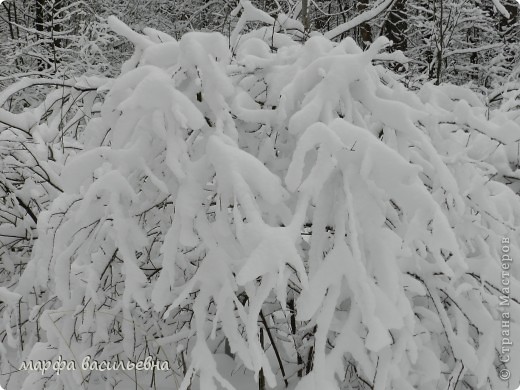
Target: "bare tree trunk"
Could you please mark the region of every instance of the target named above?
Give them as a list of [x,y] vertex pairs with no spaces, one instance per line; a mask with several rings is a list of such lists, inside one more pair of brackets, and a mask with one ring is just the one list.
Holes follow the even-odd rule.
[[505,44],[504,50],[504,54],[506,62],[513,66],[515,59],[515,55],[512,51],[513,44],[517,38],[517,34],[518,12],[518,5],[505,3],[504,5],[510,16],[509,19],[503,16],[500,17],[500,21],[498,26],[499,30],[499,34],[503,37],[503,40]]
[[15,39],[13,27],[13,22],[11,14],[11,3],[5,3],[5,2],[2,4],[5,9],[7,13],[7,22],[11,39]]
[[[297,330],[296,323],[296,314],[294,298],[287,301],[287,306],[290,311],[290,323],[291,331],[293,335],[297,357],[297,365],[303,367],[303,358],[298,350],[299,344],[296,339]],[[298,369],[298,377],[303,377],[303,368]]]
[[[359,31],[361,40],[360,44],[363,49],[369,46],[372,41],[372,33],[370,25],[368,22],[362,22],[359,27]],[[357,4],[357,10],[359,14],[363,13],[367,9],[369,5],[369,0],[359,0]]]
[[37,31],[44,31],[44,14],[45,0],[35,0],[35,27]]
[[406,10],[407,0],[396,0],[386,19],[383,27],[384,35],[393,42],[392,50],[399,50],[403,51],[407,50],[407,40],[408,18]]
[[[34,22],[35,28],[37,32],[44,32],[45,9],[44,10],[45,4],[45,0],[35,0],[35,17]],[[40,59],[38,59],[38,71],[42,71],[49,66],[46,63]],[[43,35],[37,33],[37,39],[42,39]]]
[[[436,22],[437,26],[436,53],[436,79],[435,84],[438,85],[441,83],[442,76],[443,62],[445,30],[444,27],[444,0],[436,0],[433,2],[434,8],[434,14],[437,18]],[[439,4],[439,14],[437,17],[436,11],[437,1]]]
[[308,11],[308,0],[302,0],[302,9],[301,13],[302,19],[302,25],[303,23],[305,33],[308,33],[310,28],[309,18]]
[[[265,378],[263,370],[263,368],[261,368],[259,374],[258,389],[260,390],[264,390],[266,389],[265,382]],[[264,347],[264,337],[263,328],[260,328],[260,335],[259,333],[260,339],[260,343],[263,349]]]
[[20,36],[20,33],[18,25],[19,23],[17,12],[17,8],[16,3],[13,2],[12,4],[13,8],[13,12],[15,25],[16,29],[16,36],[19,40]]

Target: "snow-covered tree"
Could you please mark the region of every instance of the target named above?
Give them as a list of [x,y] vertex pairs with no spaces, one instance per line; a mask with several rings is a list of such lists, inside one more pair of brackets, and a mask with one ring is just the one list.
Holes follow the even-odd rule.
[[[108,20],[113,30],[133,43],[136,49],[117,77],[109,80],[85,79],[80,85],[96,86],[91,101],[100,100],[79,125],[78,151],[64,159],[52,180],[61,190],[38,211],[35,244],[15,283],[3,275],[0,289],[2,373],[13,372],[4,382],[24,389],[125,388],[129,386],[204,389],[291,388],[300,389],[503,389],[507,384],[497,376],[500,368],[519,366],[520,350],[512,348],[507,364],[502,362],[503,314],[508,312],[508,339],[520,344],[520,268],[520,187],[520,125],[514,109],[489,110],[476,94],[459,86],[426,84],[416,93],[404,87],[393,73],[377,63],[396,57],[385,51],[389,40],[379,37],[364,52],[350,37],[336,43],[317,33],[301,44],[302,23],[282,15],[274,18],[243,1],[233,14],[241,16],[229,38],[217,33],[188,32],[179,40],[151,28],[136,33],[114,17]],[[96,360],[139,360],[149,356],[171,363],[168,371],[109,371],[15,372],[21,361],[59,358],[80,362],[87,354]],[[1,135],[27,131],[43,152],[54,140],[65,130],[50,125],[57,116],[38,115],[38,108],[16,113],[0,110]],[[503,264],[507,264],[509,289],[504,291]],[[520,373],[511,370],[510,385],[519,384]],[[243,30],[252,23],[264,23],[262,28]],[[38,161],[54,166],[42,152]],[[506,247],[512,262],[502,262]]]
[[468,84],[474,89],[486,90],[502,83],[503,77],[507,75],[517,61],[518,43],[517,24],[517,10],[518,6],[514,0],[499,1],[483,0],[470,1],[460,0],[437,0],[433,1],[413,0],[406,0],[393,1],[389,0],[373,1],[330,1],[312,2],[310,13],[313,26],[335,41],[350,35],[363,47],[380,36],[385,36],[394,42],[392,50],[402,50],[409,59],[405,68],[397,63],[395,67],[400,69],[409,82],[421,84],[427,79],[438,83],[449,82],[461,85]]
[[[78,78],[95,75],[99,77],[113,75],[118,72],[123,54],[116,44],[118,38],[110,29],[104,18],[93,13],[92,2],[61,0],[44,1],[37,0],[19,2],[9,1],[3,2],[0,7],[0,20],[5,23],[0,28],[0,89],[6,89],[11,92],[9,96],[2,96],[1,106],[13,112],[18,112],[24,108],[40,104],[57,86],[66,80],[72,83]],[[24,78],[34,78],[48,78],[45,82],[35,82],[25,86],[19,91],[12,91],[12,84]]]

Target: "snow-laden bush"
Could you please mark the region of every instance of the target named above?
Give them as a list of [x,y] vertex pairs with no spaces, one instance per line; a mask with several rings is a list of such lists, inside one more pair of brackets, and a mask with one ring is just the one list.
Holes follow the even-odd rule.
[[[28,264],[15,284],[3,280],[0,295],[2,350],[2,381],[26,389],[121,388],[242,389],[263,387],[309,389],[501,389],[519,382],[520,350],[502,351],[504,337],[519,345],[520,213],[518,154],[520,126],[508,111],[488,112],[475,94],[461,87],[425,85],[417,94],[406,90],[384,66],[372,62],[385,59],[386,39],[380,38],[364,53],[349,37],[336,45],[318,34],[300,45],[288,34],[298,23],[282,17],[275,20],[243,2],[242,19],[229,40],[217,33],[187,33],[178,41],[153,29],[138,35],[113,17],[109,21],[113,29],[135,44],[135,52],[118,77],[107,82],[98,91],[107,91],[98,115],[94,113],[81,134],[82,148],[59,169],[55,184],[63,191],[37,216],[37,236]],[[150,356],[171,364],[167,371],[107,371],[15,372],[23,361],[60,359],[79,362],[87,355],[98,361],[138,361]],[[16,114],[0,111],[0,122],[9,124],[26,123],[32,111]],[[239,30],[255,18],[269,26],[244,33]],[[510,383],[500,380],[499,371],[511,367]],[[45,116],[27,130],[45,128]]]

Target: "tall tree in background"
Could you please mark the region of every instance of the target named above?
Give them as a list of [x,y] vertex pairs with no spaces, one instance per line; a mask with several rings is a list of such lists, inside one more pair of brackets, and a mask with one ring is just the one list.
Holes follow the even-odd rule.
[[[367,48],[373,40],[371,24],[367,21],[360,24],[359,29],[360,43],[362,48]],[[359,0],[357,3],[357,9],[358,13],[362,14],[362,13],[366,12],[369,7],[369,0]]]
[[393,43],[392,50],[400,50],[404,52],[407,50],[408,21],[407,2],[409,0],[396,0],[384,20],[383,26],[381,30],[381,35],[383,35],[390,39]]

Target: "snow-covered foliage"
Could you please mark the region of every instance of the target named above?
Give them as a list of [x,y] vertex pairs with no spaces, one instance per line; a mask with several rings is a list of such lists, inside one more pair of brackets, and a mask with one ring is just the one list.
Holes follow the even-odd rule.
[[[62,192],[61,180],[59,176],[62,168],[68,158],[82,148],[81,139],[81,129],[92,114],[92,106],[97,96],[97,88],[105,83],[106,79],[94,78],[85,78],[74,81],[67,81],[52,79],[36,79],[26,78],[12,85],[0,93],[0,106],[7,106],[9,101],[12,112],[0,108],[0,239],[2,262],[2,282],[12,286],[30,258],[34,240],[37,236],[36,225],[40,211],[48,208],[50,203]],[[22,113],[17,113],[15,107],[19,106],[13,99],[13,95],[23,96],[24,90],[35,87],[52,88],[45,99],[33,108]]]
[[[229,39],[217,33],[188,32],[179,40],[150,29],[139,35],[114,17],[108,20],[113,30],[133,43],[136,49],[117,78],[95,84],[100,109],[89,109],[86,125],[75,140],[79,144],[72,156],[59,149],[56,137],[65,132],[53,115],[37,115],[41,107],[20,113],[0,112],[2,154],[10,154],[11,167],[22,165],[46,180],[35,184],[17,168],[11,168],[26,183],[19,189],[13,185],[8,198],[41,204],[30,258],[14,284],[3,272],[0,289],[2,373],[15,371],[23,360],[58,359],[81,361],[87,354],[98,360],[138,360],[150,356],[170,363],[170,371],[111,371],[13,372],[5,383],[22,389],[127,388],[132,380],[143,388],[246,389],[241,381],[264,381],[270,388],[321,389],[501,389],[502,296],[510,296],[510,340],[520,345],[520,196],[520,122],[513,110],[488,111],[477,95],[458,86],[425,84],[419,92],[408,91],[389,70],[372,62],[382,57],[389,41],[380,37],[364,52],[349,37],[336,44],[317,33],[302,44],[291,28],[299,23],[285,17],[275,19],[243,1],[242,18]],[[502,257],[506,240],[511,259],[509,291],[502,291]],[[254,19],[267,25],[244,33],[240,29]],[[512,349],[508,366],[519,367],[520,349]],[[7,242],[2,242],[2,263],[12,255]],[[25,145],[23,161],[10,142]],[[511,384],[519,383],[520,372],[512,370]],[[48,195],[53,183],[59,186],[59,193]]]

